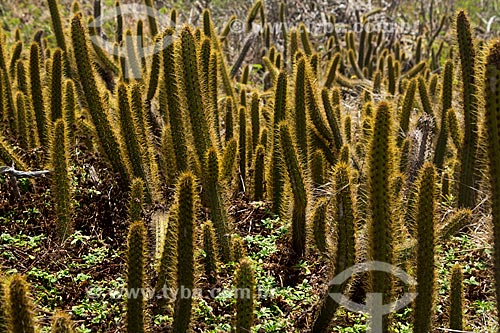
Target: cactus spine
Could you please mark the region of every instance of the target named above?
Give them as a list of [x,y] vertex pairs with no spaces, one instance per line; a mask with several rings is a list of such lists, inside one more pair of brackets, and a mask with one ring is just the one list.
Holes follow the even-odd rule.
[[53,140],[51,146],[51,164],[54,171],[52,177],[53,185],[52,187],[55,200],[57,216],[57,232],[59,240],[62,242],[72,233],[71,204],[71,183],[69,173],[69,160],[67,142],[67,136],[65,127],[65,123],[61,118],[55,123]]
[[8,296],[9,320],[9,332],[14,333],[35,333],[35,329],[33,315],[33,306],[29,296],[29,287],[23,276],[16,274],[10,279],[8,287]]
[[294,198],[292,221],[292,247],[296,255],[301,256],[305,254],[306,236],[306,215],[307,201],[308,201],[304,174],[297,157],[296,149],[292,139],[288,125],[283,121],[279,126],[280,144],[285,164],[286,164]]
[[127,302],[127,332],[130,333],[134,332],[139,333],[143,333],[146,331],[145,326],[145,302],[143,293],[145,285],[145,267],[147,260],[146,256],[147,242],[146,230],[143,221],[135,221],[130,227],[128,238],[128,247],[127,262],[128,266],[127,275],[127,288],[129,295]]
[[416,275],[418,284],[416,290],[418,294],[415,301],[414,331],[417,333],[431,332],[435,283],[434,260],[435,233],[434,220],[436,185],[436,175],[435,169],[432,163],[428,162],[422,167],[418,184],[418,197],[416,207],[416,216],[418,244],[417,255],[417,271]]
[[460,152],[461,166],[458,199],[458,207],[474,208],[475,202],[475,179],[474,174],[478,139],[477,108],[478,103],[477,96],[477,89],[475,81],[475,51],[472,38],[470,24],[468,19],[464,11],[460,11],[457,16],[457,20],[456,24],[462,74],[463,90],[462,90],[464,110],[464,137]]
[[239,267],[236,273],[236,277],[235,281],[237,294],[236,305],[236,313],[235,328],[234,332],[241,333],[249,332],[252,330],[254,319],[254,294],[255,286],[254,273],[251,262],[248,259],[244,258],[240,260]]
[[195,191],[195,180],[193,175],[189,172],[185,172],[180,175],[179,181],[177,187],[177,202],[178,212],[177,222],[178,234],[177,249],[178,253],[177,274],[177,291],[172,330],[176,333],[185,333],[188,329],[191,320],[192,300],[192,296],[190,293],[188,296],[181,294],[182,289],[192,293],[194,286],[194,268],[195,264],[194,257],[194,247],[197,203],[198,201]]

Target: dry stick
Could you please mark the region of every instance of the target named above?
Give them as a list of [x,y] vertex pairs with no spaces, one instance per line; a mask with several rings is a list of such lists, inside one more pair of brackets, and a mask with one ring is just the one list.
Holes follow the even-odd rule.
[[34,171],[28,172],[16,170],[14,166],[8,167],[10,166],[0,166],[0,174],[7,174],[11,185],[14,191],[16,197],[20,200],[21,196],[18,184],[18,178],[30,178],[41,177],[51,172],[48,170]]

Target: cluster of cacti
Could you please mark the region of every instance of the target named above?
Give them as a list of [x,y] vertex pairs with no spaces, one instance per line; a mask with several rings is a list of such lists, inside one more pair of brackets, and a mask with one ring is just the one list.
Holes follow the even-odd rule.
[[[221,30],[215,28],[209,9],[200,10],[200,26],[175,26],[183,17],[174,9],[170,11],[171,26],[163,26],[157,12],[148,14],[148,21],[138,21],[135,30],[127,29],[120,1],[115,2],[116,32],[106,40],[115,46],[111,56],[93,38],[104,36],[103,27],[92,24],[102,12],[101,2],[96,0],[93,17],[87,17],[75,1],[70,21],[63,18],[57,0],[48,0],[56,46],[51,48],[51,41],[38,35],[26,50],[19,38],[5,43],[0,31],[0,162],[19,171],[45,169],[47,161],[55,206],[56,234],[61,243],[71,235],[74,225],[74,183],[85,164],[80,166],[81,154],[103,158],[98,171],[129,198],[125,211],[130,222],[127,256],[127,288],[130,295],[126,302],[127,332],[147,332],[152,325],[151,313],[172,315],[171,331],[184,333],[193,325],[194,299],[192,293],[199,280],[216,286],[232,264],[239,262],[232,281],[236,288],[250,290],[249,297],[237,299],[233,331],[248,332],[255,326],[255,279],[251,251],[241,225],[235,223],[235,197],[240,205],[257,200],[270,208],[269,213],[288,226],[289,263],[297,264],[312,254],[330,260],[329,277],[334,277],[362,260],[378,261],[397,266],[409,254],[416,258],[417,295],[412,318],[414,332],[431,332],[435,303],[435,248],[472,223],[482,193],[491,192],[497,301],[500,305],[500,156],[499,107],[500,43],[488,44],[483,71],[467,15],[461,10],[456,17],[456,42],[434,44],[445,23],[444,16],[432,35],[415,37],[412,49],[382,32],[369,31],[338,33],[336,29],[318,39],[302,23],[289,29],[286,2],[279,4],[280,37],[274,36],[265,1],[257,0],[248,10],[244,28],[248,35],[235,61],[226,60],[231,25],[237,18],[232,16]],[[312,332],[327,332],[339,306],[329,295],[360,287],[367,293],[381,293],[385,304],[392,302],[399,290],[394,277],[384,271],[369,271],[365,285],[357,287],[355,278],[325,288],[311,320]],[[16,275],[0,289],[0,333],[5,325],[13,332],[33,332],[35,326],[24,280]],[[449,327],[463,330],[461,270],[453,268]],[[170,308],[168,296],[148,301],[140,291],[153,282],[156,294],[176,288],[175,303]],[[72,332],[71,321],[60,312],[53,319],[53,332]],[[477,167],[488,151],[490,189],[486,188]],[[162,228],[149,228],[149,218],[160,206],[166,219]],[[262,48],[259,72],[255,73],[249,58],[254,43]],[[150,256],[147,239],[156,239],[154,255]],[[145,54],[146,41],[154,42],[154,54]],[[390,330],[391,317],[383,316],[383,331]],[[449,205],[446,215],[436,207],[441,201]],[[16,186],[15,176],[9,176],[9,186]],[[145,0],[145,5],[153,9],[155,1]],[[460,59],[461,76],[454,72]],[[363,22],[376,13],[368,13],[361,18]],[[478,123],[484,109],[484,126]],[[335,16],[327,19],[335,28]],[[146,264],[151,256],[154,270]]]

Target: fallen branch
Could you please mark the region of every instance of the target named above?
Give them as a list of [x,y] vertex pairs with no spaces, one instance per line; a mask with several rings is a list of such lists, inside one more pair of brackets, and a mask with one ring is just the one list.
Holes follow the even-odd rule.
[[30,171],[23,171],[17,170],[12,166],[0,166],[0,175],[5,174],[7,175],[11,185],[14,193],[19,200],[21,196],[18,184],[18,178],[33,178],[45,176],[46,174],[50,173],[50,170]]
[[34,178],[43,176],[51,172],[50,170],[30,171],[23,171],[17,170],[12,166],[13,167],[5,166],[0,166],[0,174],[7,174],[14,177],[19,178]]

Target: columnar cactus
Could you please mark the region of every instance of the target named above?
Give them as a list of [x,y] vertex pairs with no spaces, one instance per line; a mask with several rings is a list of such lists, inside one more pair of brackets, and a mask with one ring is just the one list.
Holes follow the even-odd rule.
[[14,75],[16,70],[16,64],[17,62],[20,58],[22,53],[23,45],[22,41],[17,41],[14,45],[13,49],[11,53],[11,58],[8,72],[11,78],[14,79]]
[[77,66],[79,78],[83,88],[84,96],[89,107],[89,112],[91,116],[102,148],[105,154],[114,171],[119,175],[122,186],[127,188],[130,181],[129,173],[126,167],[126,163],[120,151],[119,144],[107,115],[104,109],[102,98],[98,89],[89,54],[87,37],[80,16],[77,15],[73,17],[71,27],[71,33],[73,45]]
[[66,43],[64,29],[62,25],[61,18],[58,6],[57,0],[47,0],[51,16],[52,21],[52,25],[55,37],[56,37],[57,45],[61,50],[66,51]]
[[311,169],[310,167],[311,175],[311,179],[315,187],[321,186],[325,184],[324,169],[324,157],[321,151],[319,150],[315,150],[311,157]]
[[240,260],[240,261],[236,276],[235,282],[237,295],[236,304],[236,311],[235,328],[234,332],[239,333],[243,333],[250,332],[254,324],[254,311],[255,303],[254,299],[255,287],[254,273],[252,264],[248,259],[244,258]]
[[192,301],[192,293],[194,289],[194,270],[195,266],[194,255],[194,249],[196,218],[196,213],[198,197],[195,191],[195,179],[192,173],[187,172],[180,175],[179,181],[177,185],[177,195],[176,202],[178,210],[177,215],[178,240],[177,243],[178,258],[177,265],[177,292],[175,304],[173,325],[172,329],[174,333],[184,333],[188,330],[191,319]]
[[295,89],[294,93],[295,99],[294,111],[295,136],[303,165],[307,168],[308,151],[307,132],[307,126],[306,128],[307,120],[306,116],[305,93],[306,67],[304,57],[298,60],[295,70]]
[[436,174],[434,165],[428,162],[422,167],[417,187],[418,189],[418,197],[416,207],[416,211],[417,237],[418,241],[417,250],[417,271],[416,275],[418,284],[416,291],[418,294],[415,301],[414,331],[418,333],[432,332],[433,309],[435,286],[435,272],[434,265],[435,261],[434,257],[435,253],[434,249],[435,245],[435,226],[434,222],[436,187]]
[[325,198],[321,198],[316,205],[312,216],[313,230],[313,234],[316,247],[320,252],[325,252],[327,249],[327,241],[326,237],[327,233],[326,228],[326,221],[327,201]]
[[264,185],[265,179],[264,181],[265,169],[265,153],[263,145],[258,145],[256,149],[255,155],[254,168],[253,197],[255,201],[259,201],[263,199],[264,193]]
[[216,233],[218,246],[220,249],[220,254],[222,262],[228,262],[230,259],[230,245],[228,219],[226,209],[223,204],[219,179],[219,165],[216,148],[210,148],[206,154],[203,174],[205,178],[205,183],[207,193],[209,212],[210,218],[214,226]]
[[269,171],[270,171],[270,185],[268,188],[271,197],[273,213],[279,216],[283,216],[284,192],[284,166],[282,162],[281,149],[279,141],[280,137],[278,126],[279,122],[285,118],[287,103],[287,78],[286,73],[280,72],[277,81],[275,90],[274,109],[273,142],[271,160]]
[[179,172],[183,172],[188,170],[188,160],[187,147],[185,133],[185,127],[184,123],[178,95],[179,94],[178,81],[175,69],[175,45],[172,41],[174,29],[168,28],[165,33],[165,36],[163,40],[163,69],[162,73],[163,77],[162,81],[167,95],[166,99],[168,111],[169,121],[176,160],[177,170]]
[[237,234],[233,234],[231,238],[232,252],[232,261],[237,262],[238,262],[243,258],[247,257],[247,252],[245,244],[243,239]]
[[[484,98],[486,102],[484,116],[485,120],[484,125],[486,129],[487,136],[485,141],[488,153],[489,167],[489,176],[491,187],[491,200],[493,229],[494,245],[494,265],[495,283],[497,303],[497,310],[500,314],[500,175],[500,129],[498,125],[498,120],[500,116],[500,105],[498,101],[498,97],[500,93],[500,82],[497,78],[500,74],[500,42],[496,41],[489,45],[485,63],[484,86]],[[464,138],[464,143],[468,140]]]
[[225,111],[225,141],[226,143],[230,141],[233,137],[234,133],[233,116],[233,108],[234,102],[232,98],[228,97],[226,100]]
[[67,131],[68,143],[70,147],[74,145],[75,141],[75,133],[77,128],[76,117],[76,107],[75,86],[73,80],[66,80],[64,85],[64,89],[63,118],[65,119],[67,126]]
[[0,135],[0,161],[9,166],[14,165],[17,169],[22,170],[28,170],[27,166],[23,160],[21,158],[13,149],[10,145],[4,138],[4,137]]
[[8,333],[8,323],[9,325],[8,310],[7,297],[6,290],[5,279],[1,274],[0,277],[0,332],[3,333]]
[[53,122],[62,117],[62,107],[61,109],[62,101],[62,71],[63,55],[61,49],[57,48],[54,52],[52,56],[51,82],[50,99],[50,111],[52,123]]
[[464,113],[464,136],[460,151],[461,167],[458,198],[458,206],[472,209],[475,205],[475,177],[474,177],[478,139],[478,126],[477,122],[478,112],[478,104],[475,69],[475,57],[476,57],[469,20],[464,11],[460,11],[457,16],[456,23],[457,37],[459,48],[463,86],[462,90]]
[[417,81],[418,85],[417,84],[423,110],[426,114],[433,117],[434,114],[430,99],[426,82],[423,76],[419,76]]
[[16,274],[9,281],[7,289],[8,297],[7,296],[8,303],[9,321],[8,332],[15,333],[35,333],[35,326],[33,316],[33,306],[29,294],[29,286],[23,276]]
[[69,315],[64,312],[59,312],[55,313],[52,320],[52,324],[51,333],[73,333],[74,331],[72,322]]
[[464,305],[463,294],[463,275],[462,270],[459,264],[455,264],[452,268],[451,274],[450,289],[450,294],[449,323],[449,328],[452,330],[462,331],[464,329],[463,320]]
[[246,168],[247,160],[246,162],[247,152],[247,138],[246,134],[247,130],[246,123],[247,125],[246,112],[246,107],[240,107],[239,112],[239,138],[238,151],[239,159],[238,157],[239,165],[239,178],[240,190],[243,191],[245,190],[246,176]]
[[207,279],[210,284],[214,284],[216,281],[218,269],[218,247],[216,243],[215,232],[212,223],[208,221],[202,226],[203,240],[203,249],[205,253],[203,260],[205,275]]
[[296,255],[300,256],[305,254],[306,244],[306,213],[308,197],[307,192],[304,173],[298,160],[295,146],[292,139],[288,125],[283,121],[279,126],[280,145],[282,150],[283,157],[291,183],[294,200],[292,222],[292,247]]
[[[330,98],[328,89],[322,89],[321,94],[323,104],[327,120],[331,131],[333,135],[334,144],[336,149],[338,150],[343,146],[343,141],[341,133],[339,127],[339,119],[336,114],[341,112],[338,110],[334,111],[334,106],[332,103],[332,98]],[[337,110],[339,107],[340,100],[335,107]],[[332,97],[337,94],[334,92],[332,92]]]
[[169,210],[168,215],[168,220],[164,240],[162,253],[158,267],[158,273],[155,288],[155,292],[158,298],[157,306],[153,310],[155,314],[163,314],[165,306],[170,300],[172,296],[171,291],[175,288],[176,282],[176,276],[178,261],[177,262],[178,224],[178,208],[176,204],[173,204]]
[[130,227],[128,236],[127,271],[127,287],[128,297],[127,302],[126,325],[127,333],[142,333],[146,332],[145,321],[145,301],[144,297],[145,285],[145,268],[147,260],[146,256],[147,246],[147,237],[144,222],[140,221],[135,221]]
[[410,82],[405,94],[400,118],[399,121],[399,126],[398,145],[401,146],[408,132],[411,113],[412,112],[415,99],[416,87],[417,87],[416,80],[412,79]]
[[[370,210],[370,214],[368,224],[368,234],[369,242],[368,257],[370,260],[379,261],[392,264],[393,260],[393,219],[390,206],[392,201],[389,181],[391,173],[393,160],[393,151],[391,138],[392,126],[392,112],[390,106],[387,102],[380,102],[377,108],[374,120],[374,130],[369,151],[368,160],[368,189],[369,187],[368,199]],[[392,286],[392,277],[386,273],[378,271],[372,271],[369,275],[369,280],[370,292],[379,293],[383,293],[384,304],[389,303]],[[388,317],[384,316],[382,325],[385,332],[388,326]]]
[[180,78],[181,88],[180,93],[184,97],[191,123],[195,147],[199,161],[203,164],[203,159],[207,150],[213,146],[213,142],[210,129],[204,107],[204,101],[202,97],[198,66],[196,46],[192,30],[186,26],[180,33],[180,44],[178,58],[181,73]]
[[325,84],[326,89],[327,88],[332,88],[332,85],[335,80],[338,68],[340,61],[340,53],[335,53],[330,63]]
[[436,146],[434,159],[434,163],[439,171],[443,166],[446,150],[448,134],[447,117],[446,118],[447,112],[451,107],[452,100],[453,78],[453,64],[451,60],[448,60],[445,65],[442,88],[442,103],[440,132],[438,138]]
[[[154,15],[155,11],[154,10],[150,10],[150,12],[148,12],[148,21],[150,32],[152,37],[155,37],[158,33],[159,32],[158,27],[156,20],[156,16]],[[145,5],[149,7],[150,9],[154,9],[154,5],[153,0],[145,0]]]
[[130,163],[130,167],[134,176],[143,180],[146,181],[146,176],[143,159],[142,146],[138,136],[138,131],[131,111],[127,89],[125,83],[119,83],[118,88],[118,108],[120,131],[122,141],[125,145],[124,149]]
[[67,135],[65,127],[65,123],[63,119],[58,119],[55,124],[54,128],[54,132],[51,144],[51,164],[53,169],[52,180],[52,188],[55,201],[57,216],[57,234],[60,241],[63,242],[72,232],[72,219],[71,214],[72,210],[71,183],[69,169],[69,161],[67,141]]
[[449,132],[451,138],[454,145],[457,149],[461,149],[462,142],[463,138],[463,135],[459,126],[455,110],[450,108],[447,112],[446,116],[448,124]]
[[[337,242],[335,254],[334,277],[355,264],[355,244],[356,222],[357,217],[351,187],[351,175],[350,168],[346,163],[340,162],[335,166],[333,176],[335,192],[337,193],[335,198],[334,213],[334,217],[337,228],[337,234],[336,236]],[[332,293],[344,293],[348,284],[348,280],[339,285],[334,284],[329,287],[328,293],[322,300],[319,315],[316,319],[313,326],[312,332],[319,333],[326,332],[335,313],[339,305],[329,294]]]
[[130,221],[134,222],[142,219],[143,212],[144,198],[144,183],[142,179],[138,178],[135,178],[132,180],[131,187],[129,205],[128,209]]
[[236,159],[237,149],[237,144],[234,138],[228,141],[225,146],[224,153],[221,168],[220,167],[219,179],[222,181],[229,181],[233,173]]
[[210,54],[209,62],[208,75],[208,98],[210,102],[211,114],[211,120],[213,124],[213,129],[215,133],[215,138],[220,146],[220,142],[221,144],[220,131],[219,109],[218,102],[218,57],[217,52],[213,51]]
[[28,144],[29,138],[28,131],[30,129],[24,95],[20,90],[16,95],[17,122],[17,129],[19,141],[19,146],[24,149],[28,149],[29,143]]
[[7,122],[9,126],[10,133],[15,136],[17,136],[17,128],[16,124],[17,120],[17,111],[15,107],[13,92],[9,77],[8,72],[2,69],[1,74],[1,85],[4,102],[3,105],[4,109],[3,112],[6,118]]
[[252,137],[251,135],[252,148],[251,153],[255,153],[256,148],[259,143],[260,127],[260,99],[258,93],[254,92],[251,96],[250,109],[251,125],[251,129]]

